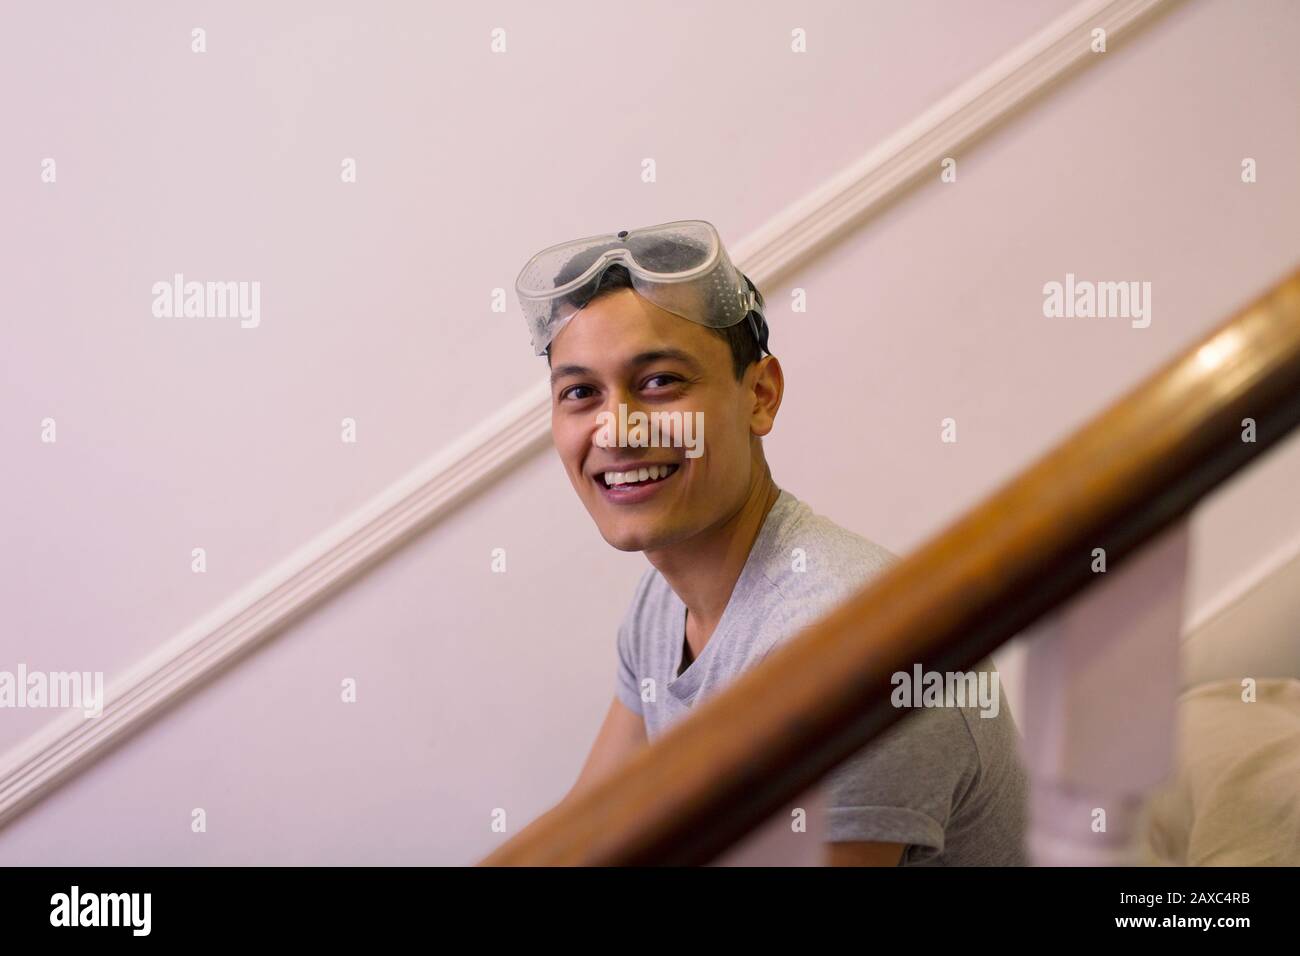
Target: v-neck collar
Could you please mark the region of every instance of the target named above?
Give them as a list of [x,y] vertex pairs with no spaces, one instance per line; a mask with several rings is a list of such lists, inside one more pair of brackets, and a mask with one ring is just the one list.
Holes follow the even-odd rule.
[[666,688],[669,693],[686,704],[690,704],[698,692],[709,667],[708,663],[717,652],[716,648],[725,642],[729,635],[729,623],[734,617],[735,598],[738,593],[746,593],[753,589],[754,579],[763,574],[773,538],[794,499],[782,489],[768,513],[747,557],[721,618],[701,653],[678,675],[684,656],[688,608],[670,587],[672,618],[675,622],[673,637],[676,646],[672,674]]

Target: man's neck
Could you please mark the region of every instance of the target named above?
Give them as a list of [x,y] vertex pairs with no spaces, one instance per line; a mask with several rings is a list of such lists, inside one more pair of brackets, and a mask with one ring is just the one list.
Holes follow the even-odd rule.
[[739,509],[728,519],[689,540],[662,551],[646,552],[648,558],[687,607],[686,637],[693,654],[698,657],[721,618],[768,513],[781,493],[765,465],[760,477],[749,490]]

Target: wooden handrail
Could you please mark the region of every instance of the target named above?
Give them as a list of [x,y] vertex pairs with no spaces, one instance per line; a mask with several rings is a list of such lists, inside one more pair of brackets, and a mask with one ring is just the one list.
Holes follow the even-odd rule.
[[[919,664],[927,671],[965,670],[1094,580],[1091,551],[1104,547],[1110,568],[1187,512],[1202,497],[1300,423],[1300,274],[1298,270],[1166,365],[921,547],[883,572],[829,615],[786,642],[646,747],[611,777],[549,811],[484,860],[482,865],[601,865],[696,864],[710,861],[909,711],[890,705],[890,676]],[[1256,421],[1256,441],[1242,441],[1244,418]]]

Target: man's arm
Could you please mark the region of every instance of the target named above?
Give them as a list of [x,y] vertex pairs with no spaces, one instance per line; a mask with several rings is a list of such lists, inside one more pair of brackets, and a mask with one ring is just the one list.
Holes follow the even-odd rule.
[[[642,717],[632,711],[615,696],[612,701],[585,763],[575,783],[560,803],[567,802],[609,775],[648,742]],[[827,866],[897,866],[905,846],[899,843],[852,842],[825,843],[825,857]]]
[[837,842],[825,844],[825,866],[897,866],[904,849],[904,844],[898,843],[864,842]]
[[648,742],[643,718],[631,710],[615,695],[584,765],[575,783],[562,802],[566,802],[580,792],[584,791],[624,763],[627,758]]

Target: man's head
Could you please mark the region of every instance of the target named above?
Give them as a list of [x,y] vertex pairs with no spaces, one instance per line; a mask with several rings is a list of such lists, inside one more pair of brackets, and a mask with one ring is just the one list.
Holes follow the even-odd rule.
[[[772,355],[763,356],[749,320],[717,329],[662,309],[636,292],[624,267],[612,264],[603,275],[597,291],[551,341],[547,354],[552,374],[552,436],[567,475],[606,541],[622,551],[653,551],[681,543],[726,521],[735,514],[752,488],[768,474],[760,438],[771,430],[781,400],[783,380],[779,363]],[[655,447],[619,447],[619,429],[606,426],[620,420],[620,405],[626,406],[621,419],[635,422],[637,412],[663,426]],[[666,469],[668,477],[633,483],[625,480],[643,466]]]

